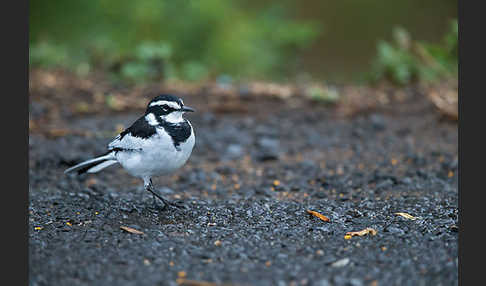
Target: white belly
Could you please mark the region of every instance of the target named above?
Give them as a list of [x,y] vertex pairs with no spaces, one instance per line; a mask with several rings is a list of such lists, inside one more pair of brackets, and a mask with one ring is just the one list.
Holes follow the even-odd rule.
[[170,174],[185,164],[192,152],[195,142],[194,133],[191,133],[190,137],[184,142],[179,145],[177,149],[175,147],[169,135],[163,129],[158,130],[157,135],[149,140],[141,140],[141,151],[117,152],[116,156],[118,161],[131,175],[142,178]]

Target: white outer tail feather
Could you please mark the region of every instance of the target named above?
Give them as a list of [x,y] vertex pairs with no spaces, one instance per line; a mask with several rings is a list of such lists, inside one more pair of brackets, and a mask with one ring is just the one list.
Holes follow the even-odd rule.
[[109,154],[95,158],[82,162],[65,170],[64,172],[65,174],[74,171],[81,169],[85,167],[94,163],[99,162],[99,164],[96,164],[85,172],[91,173],[95,173],[113,164],[117,163],[117,162],[112,154],[113,153],[109,153]]
[[108,160],[93,167],[87,170],[87,173],[94,173],[98,172],[107,167],[116,163],[118,162],[115,160]]

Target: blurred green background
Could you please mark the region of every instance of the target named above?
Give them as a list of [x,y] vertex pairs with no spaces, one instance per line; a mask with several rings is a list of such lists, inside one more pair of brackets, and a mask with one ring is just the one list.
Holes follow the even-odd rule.
[[457,0],[414,0],[400,1],[378,0],[303,1],[293,0],[274,1],[214,0],[146,0],[142,1],[106,0],[65,1],[59,0],[29,1],[29,30],[30,52],[29,61],[31,67],[68,69],[82,76],[94,71],[108,72],[113,79],[136,83],[176,79],[190,81],[213,80],[250,80],[295,81],[301,79],[321,80],[344,83],[366,80],[386,79],[397,84],[405,84],[419,80],[433,81],[445,77],[457,77]]

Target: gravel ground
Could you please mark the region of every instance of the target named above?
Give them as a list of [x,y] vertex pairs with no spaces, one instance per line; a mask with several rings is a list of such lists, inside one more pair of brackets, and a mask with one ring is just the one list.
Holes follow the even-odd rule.
[[[304,102],[299,103],[269,98],[245,98],[243,111],[220,113],[214,110],[203,95],[183,97],[185,102],[199,111],[188,116],[196,130],[196,147],[187,164],[173,175],[154,179],[155,188],[168,199],[184,202],[186,209],[160,209],[152,205],[152,196],[143,190],[141,180],[131,177],[121,167],[113,166],[97,174],[70,176],[62,174],[65,168],[103,152],[120,124],[126,127],[144,111],[78,116],[61,113],[60,118],[68,127],[81,132],[51,137],[31,132],[29,139],[29,285],[353,285],[458,285],[458,141],[457,124],[442,120],[430,104],[416,95],[387,108],[344,118],[337,115],[335,108]],[[31,100],[31,117],[41,116],[44,109],[42,101]],[[361,236],[347,236],[346,233],[368,228],[377,231]],[[330,218],[328,223],[310,214],[309,209]],[[398,212],[410,214],[413,218],[401,217]]]

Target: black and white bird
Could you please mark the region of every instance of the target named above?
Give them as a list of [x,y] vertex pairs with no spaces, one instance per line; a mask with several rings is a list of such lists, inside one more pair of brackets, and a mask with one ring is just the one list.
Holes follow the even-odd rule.
[[156,193],[153,187],[151,177],[170,174],[185,164],[192,152],[195,142],[195,135],[191,123],[182,116],[186,112],[194,112],[195,110],[184,105],[182,99],[172,95],[162,94],[151,100],[148,104],[145,114],[137,120],[128,128],[115,137],[108,145],[108,152],[101,156],[88,160],[66,169],[64,173],[76,171],[80,173],[96,173],[109,166],[119,163],[130,174],[143,180],[145,189],[154,195],[154,203],[156,197],[164,203],[164,207],[168,205],[177,205],[165,199]]

